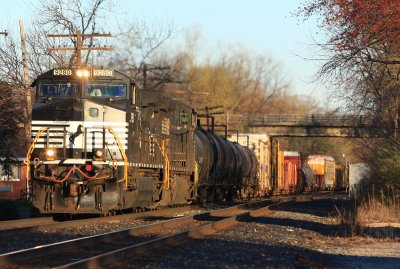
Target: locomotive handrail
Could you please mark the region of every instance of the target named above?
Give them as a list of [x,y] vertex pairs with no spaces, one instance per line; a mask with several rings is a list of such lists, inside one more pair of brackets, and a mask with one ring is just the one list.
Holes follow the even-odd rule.
[[121,152],[124,162],[124,169],[123,178],[117,181],[120,182],[124,181],[125,186],[124,189],[125,191],[128,187],[128,160],[124,149],[122,145],[119,137],[117,133],[111,128],[112,127],[108,128],[108,131],[113,134],[116,141]]
[[161,145],[158,141],[154,136],[155,143],[156,142],[160,149],[161,153],[164,158],[164,168],[163,181],[166,188],[169,189],[170,187],[170,163],[167,152],[166,153],[165,144],[166,140],[161,140]]
[[196,187],[198,184],[198,176],[199,178],[198,169],[198,164],[195,160],[194,165],[194,183]]
[[27,153],[26,158],[26,162],[27,168],[26,175],[27,185],[30,179],[30,158],[33,151],[38,140],[42,133],[48,130],[50,128],[48,127],[43,127],[41,128],[40,128],[35,137]]

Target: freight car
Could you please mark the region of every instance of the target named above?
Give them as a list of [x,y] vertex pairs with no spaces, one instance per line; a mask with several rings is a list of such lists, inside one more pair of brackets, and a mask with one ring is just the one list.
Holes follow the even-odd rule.
[[257,134],[243,133],[231,136],[230,140],[235,141],[244,146],[252,150],[255,154],[259,162],[258,173],[259,196],[270,194],[285,194],[298,192],[302,192],[304,189],[304,179],[301,171],[302,165],[302,160],[300,152],[294,151],[285,151],[281,149],[279,141],[273,140],[265,134]]
[[343,191],[348,190],[349,186],[349,172],[348,165],[345,165],[335,164],[335,190],[339,191]]
[[225,139],[210,131],[206,131],[198,127],[195,134],[197,155],[196,156],[199,169],[198,168],[199,179],[197,184],[199,196],[202,201],[207,200],[222,200],[232,198],[236,196],[241,197],[251,197],[256,195],[259,191],[258,178],[257,179],[259,163],[255,154],[247,147],[242,146]]
[[305,166],[303,166],[302,169],[302,176],[304,183],[304,190],[307,191],[313,191],[317,185],[316,182],[315,171],[309,167]]
[[353,164],[349,164],[349,170],[348,168],[349,174],[348,182],[349,184],[349,194],[353,196],[356,196],[358,191],[359,193],[362,189],[362,181],[366,179],[370,175],[371,171],[369,165],[366,163],[357,163]]
[[300,192],[304,190],[304,181],[302,172],[302,161],[301,154],[296,151],[285,151],[281,149],[279,141],[273,140],[271,143],[271,177],[270,181],[273,186],[273,194],[286,194],[291,193]]
[[252,151],[254,154],[258,162],[258,170],[257,174],[258,182],[257,181],[258,189],[258,195],[263,196],[267,195],[272,191],[273,187],[272,183],[270,179],[271,177],[270,160],[271,156],[270,151],[270,138],[265,134],[239,133],[232,136],[228,140],[235,142]]
[[303,180],[301,172],[302,163],[301,156],[300,152],[296,151],[284,151],[283,156],[284,154],[284,190],[289,193],[300,192],[303,190]]
[[258,162],[253,152],[242,146],[235,144],[197,126],[197,113],[191,107],[167,97],[160,93],[141,89],[135,80],[115,70],[98,68],[72,69],[61,69],[57,68],[39,75],[32,85],[36,88],[36,98],[32,113],[32,143],[27,155],[27,178],[30,182],[33,205],[42,213],[70,214],[87,213],[108,214],[138,208],[154,208],[160,205],[189,204],[199,197],[202,200],[225,199],[237,196],[252,196],[258,192],[257,175]]
[[314,170],[315,174],[315,179],[314,186],[311,186],[311,189],[315,189],[320,190],[328,189],[332,190],[335,186],[335,162],[333,157],[324,155],[309,155],[307,159],[307,163],[310,168]]

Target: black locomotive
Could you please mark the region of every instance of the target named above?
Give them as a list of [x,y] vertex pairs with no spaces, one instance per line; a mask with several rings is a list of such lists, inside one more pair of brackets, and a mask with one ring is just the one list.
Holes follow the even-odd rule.
[[258,164],[254,153],[247,148],[226,140],[213,133],[198,126],[196,111],[187,105],[167,97],[161,93],[141,89],[135,80],[115,70],[96,68],[84,69],[53,69],[37,77],[33,84],[36,89],[36,99],[32,113],[32,144],[27,154],[28,164],[27,176],[30,181],[33,204],[42,213],[63,213],[72,214],[85,213],[108,214],[114,212],[138,208],[154,208],[160,205],[188,204],[196,200],[226,199],[238,196],[251,196],[257,193],[257,178]]

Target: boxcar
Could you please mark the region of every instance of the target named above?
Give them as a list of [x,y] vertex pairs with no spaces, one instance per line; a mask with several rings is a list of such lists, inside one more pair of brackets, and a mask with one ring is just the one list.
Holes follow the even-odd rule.
[[355,195],[360,185],[362,180],[367,177],[370,172],[370,170],[369,166],[365,163],[357,163],[355,164],[350,164],[349,167],[349,189],[350,195]]
[[258,161],[258,175],[259,195],[263,196],[267,194],[272,190],[273,186],[270,180],[271,174],[270,165],[270,161],[271,157],[270,150],[271,144],[270,146],[269,137],[265,134],[260,134],[242,133],[230,137],[229,140],[235,142],[252,150],[256,156]]
[[315,174],[315,188],[320,190],[327,189],[333,189],[335,185],[335,162],[333,157],[324,155],[308,155],[307,163],[310,168],[314,170]]
[[284,151],[283,156],[284,154],[284,173],[283,177],[284,181],[284,191],[287,193],[292,193],[298,191],[300,187],[301,184],[302,186],[301,173],[301,155],[299,152],[295,151]]
[[338,190],[347,190],[349,186],[348,168],[349,167],[338,164],[336,164],[335,167],[335,189]]

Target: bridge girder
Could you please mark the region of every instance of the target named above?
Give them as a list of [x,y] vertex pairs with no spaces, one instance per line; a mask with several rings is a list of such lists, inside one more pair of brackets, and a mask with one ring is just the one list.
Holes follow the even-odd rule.
[[251,126],[250,130],[255,133],[265,133],[270,136],[277,137],[331,137],[354,138],[369,138],[368,134],[364,128],[351,128],[347,127],[343,128],[338,127],[314,126],[258,126]]

